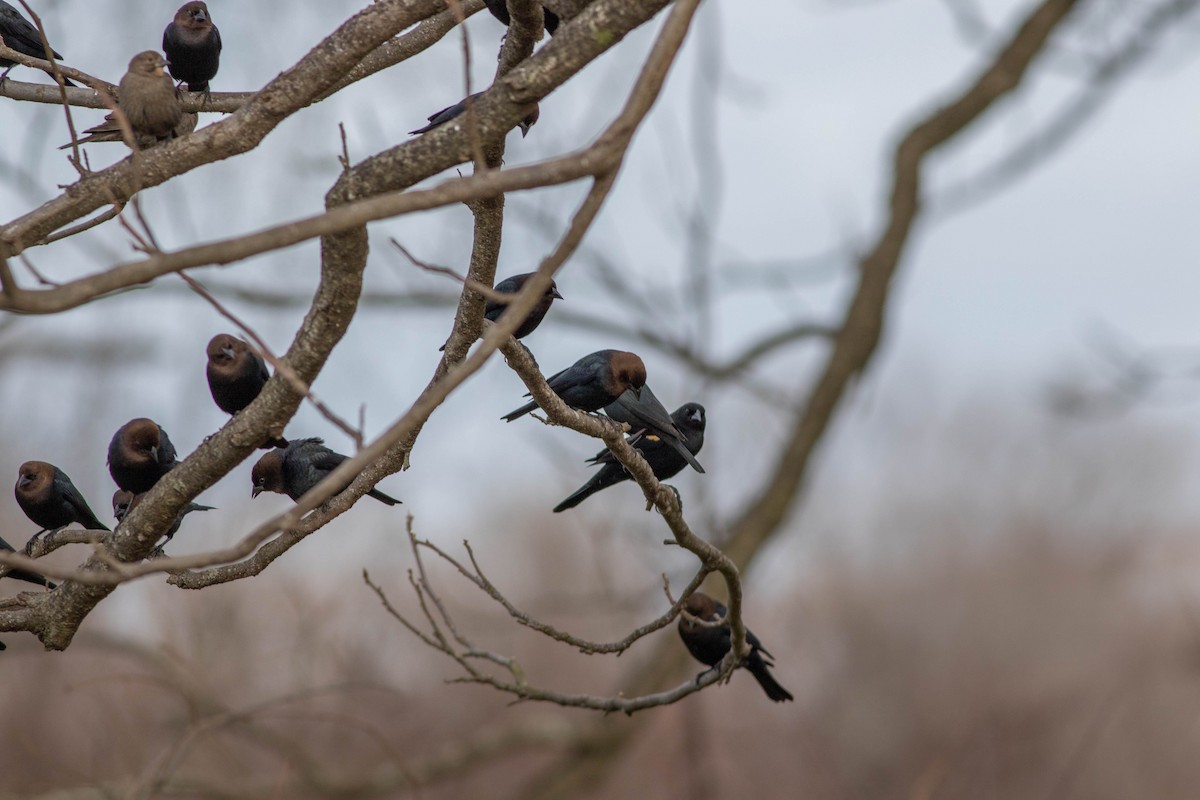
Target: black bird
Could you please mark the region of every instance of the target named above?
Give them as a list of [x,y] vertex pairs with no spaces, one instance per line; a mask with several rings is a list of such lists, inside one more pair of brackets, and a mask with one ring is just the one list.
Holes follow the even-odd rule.
[[[409,132],[411,134],[422,134],[450,121],[464,113],[469,103],[484,93],[480,92],[473,94],[453,105],[443,109],[428,117],[429,124],[423,127]],[[540,112],[539,107],[535,104],[532,110],[516,125],[521,131],[523,139],[527,134],[530,128],[537,122]]]
[[14,492],[18,504],[29,519],[46,531],[56,530],[76,522],[89,530],[109,530],[96,516],[67,474],[48,462],[28,461],[21,465]]
[[[136,494],[123,490],[117,490],[112,497],[113,515],[118,523],[122,522],[128,513],[138,506],[146,494]],[[180,527],[185,516],[194,511],[213,510],[214,507],[199,504],[192,502],[179,513],[168,530],[162,536],[169,542]]]
[[[495,18],[506,26],[511,25],[511,17],[507,7],[506,0],[485,0],[486,7]],[[544,26],[548,34],[554,35],[559,24],[559,19],[556,14],[543,5]]]
[[[0,566],[0,578],[10,578],[20,580],[42,586],[52,589],[56,588],[56,584],[51,581],[44,576],[21,568],[13,567],[11,568]],[[17,552],[14,548],[0,537],[0,551],[13,552]]]
[[152,420],[145,418],[135,418],[117,430],[110,443],[108,451],[108,466],[112,478],[121,489],[137,494],[149,491],[161,477],[177,465],[177,453],[166,432]]
[[[518,340],[531,333],[539,326],[555,299],[563,299],[552,279],[549,287],[514,334]],[[508,294],[517,294],[534,273],[525,273],[510,277],[497,284],[493,289],[497,292]],[[508,302],[488,299],[485,308],[485,318],[496,323],[508,306]],[[443,352],[445,344],[438,350]]]
[[[626,439],[647,461],[658,479],[665,480],[679,473],[688,464],[673,446],[656,434],[645,433]],[[629,474],[607,448],[592,458],[590,462],[602,465],[600,470],[578,490],[553,509],[557,513],[575,507],[593,494],[630,478]],[[698,403],[689,403],[682,406],[671,415],[671,419],[682,436],[687,449],[692,454],[698,453],[703,446],[706,421],[705,408]]]
[[[568,406],[586,412],[596,411],[610,404],[628,389],[638,396],[646,381],[647,374],[643,361],[636,355],[629,352],[609,349],[595,352],[583,357],[570,367],[546,379],[549,386]],[[537,408],[537,402],[530,402],[502,417],[506,421],[512,421]]]
[[[680,636],[688,650],[694,658],[711,668],[719,664],[731,647],[731,631],[727,624],[714,627],[701,626],[681,614],[678,626]],[[747,629],[746,638],[751,650],[739,666],[746,668],[755,678],[769,698],[774,702],[793,701],[793,695],[776,682],[769,669],[773,664],[771,655],[762,645],[756,636]],[[689,614],[702,621],[715,621],[725,618],[728,609],[713,598],[700,592],[694,592],[687,600],[685,608]],[[697,675],[697,680],[705,674],[707,670]]]
[[[286,448],[278,448],[262,456],[252,469],[252,498],[264,491],[285,494],[296,501],[315,486],[348,458],[325,447],[321,438],[307,438],[291,441]],[[396,505],[402,502],[376,489],[372,489],[366,494],[388,505]],[[344,491],[352,481],[347,481],[335,494]]]
[[[221,410],[231,415],[236,414],[250,404],[258,395],[270,376],[265,360],[251,349],[245,341],[228,334],[217,334],[207,345],[207,381],[214,401]],[[268,437],[265,447],[286,447],[288,443],[284,438]]]
[[178,9],[172,22],[164,29],[162,43],[171,75],[177,81],[186,82],[189,91],[209,93],[209,81],[217,74],[222,46],[219,30],[214,25],[204,2],[188,2]]
[[[38,29],[23,17],[15,7],[4,1],[0,0],[0,36],[7,47],[30,57],[45,59],[47,55]],[[0,68],[4,68],[4,72],[0,76],[0,84],[17,62],[9,59],[0,58]],[[63,80],[68,87],[76,85],[64,76]],[[57,51],[52,51],[54,58],[61,60],[62,56]],[[53,78],[53,72],[46,70],[47,74]]]
[[659,437],[671,447],[689,464],[699,473],[705,472],[684,440],[684,436],[674,423],[672,418],[648,386],[643,387],[640,395],[635,395],[630,391],[626,391],[615,401],[604,408],[605,414],[615,420],[629,424],[636,440],[638,434],[643,433]]

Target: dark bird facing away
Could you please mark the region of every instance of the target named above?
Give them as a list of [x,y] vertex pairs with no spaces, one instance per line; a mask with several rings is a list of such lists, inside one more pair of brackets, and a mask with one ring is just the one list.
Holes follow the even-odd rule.
[[112,478],[121,489],[137,494],[149,491],[161,477],[177,465],[177,453],[166,432],[152,420],[145,418],[136,418],[125,424],[114,435],[108,448],[108,466]]
[[698,472],[705,473],[704,469],[694,457],[694,451],[689,450],[681,432],[675,425],[672,418],[648,386],[643,387],[640,395],[635,395],[630,391],[626,391],[615,401],[604,408],[604,412],[612,419],[629,424],[635,438],[640,433],[656,436],[664,441]]
[[[495,18],[506,26],[511,25],[511,17],[507,7],[506,0],[485,0],[486,7]],[[543,5],[544,27],[549,35],[554,35],[559,24],[559,19],[555,13]]]
[[[719,664],[731,647],[731,631],[727,624],[714,627],[701,626],[681,614],[678,625],[679,634],[688,650],[694,658],[712,668]],[[771,655],[762,645],[756,636],[747,629],[746,638],[751,650],[740,665],[751,673],[771,700],[777,702],[794,700],[793,695],[776,682],[769,669],[773,664]],[[700,620],[715,621],[725,618],[727,611],[725,606],[710,596],[695,591],[688,599],[685,606],[688,613]],[[702,672],[697,676],[697,680],[706,673]]]
[[[41,586],[45,586],[50,589],[56,588],[56,584],[52,582],[44,576],[26,570],[21,568],[0,566],[0,578],[10,578],[20,580]],[[0,550],[10,552],[16,552],[14,548],[0,537]],[[4,649],[1,645],[0,649]]]
[[[650,433],[643,433],[627,438],[628,442],[644,457],[659,480],[665,480],[674,476],[684,469],[688,463],[675,448],[660,436]],[[629,479],[630,475],[609,450],[605,449],[592,458],[590,462],[602,465],[600,470],[584,485],[553,509],[556,513],[575,507],[597,492]],[[689,403],[682,406],[671,415],[671,419],[679,432],[688,451],[693,455],[699,452],[703,445],[706,422],[705,408],[698,403]]]
[[[115,114],[109,113],[101,123],[83,131],[84,136],[78,139],[78,144],[113,142],[124,142],[124,136]],[[156,146],[166,141],[184,136],[194,131],[198,123],[198,114],[186,111],[169,136],[164,139],[141,133],[135,134],[135,142],[139,150],[145,150]],[[72,147],[72,142],[67,142],[57,149],[64,150]]]
[[[422,134],[448,122],[464,113],[469,103],[484,93],[480,92],[473,94],[453,105],[443,109],[428,117],[429,124],[416,130],[410,131],[410,134]],[[517,125],[521,132],[523,139],[527,134],[530,128],[537,122],[540,112],[539,107],[535,104],[533,108]]]
[[[315,486],[349,457],[326,448],[321,438],[307,438],[291,441],[286,448],[278,448],[262,456],[252,469],[252,497],[256,497],[263,491],[285,494],[296,501]],[[376,489],[372,489],[366,494],[388,505],[396,505],[402,502]],[[347,481],[335,494],[343,492],[353,481]]]
[[14,492],[18,504],[29,519],[46,531],[59,529],[76,522],[88,530],[109,530],[97,518],[82,495],[65,473],[53,465],[43,461],[28,461],[21,465]]
[[[251,349],[247,342],[228,334],[219,334],[210,340],[206,350],[208,361],[206,371],[208,384],[214,401],[221,410],[231,415],[236,414],[250,404],[258,395],[270,376],[265,360]],[[265,447],[286,447],[288,443],[286,439],[270,437],[266,441]]]
[[[602,350],[587,355],[568,368],[547,379],[548,386],[566,403],[573,408],[587,412],[596,411],[610,404],[628,389],[638,396],[648,377],[641,358],[630,352],[615,350]],[[537,402],[530,402],[502,417],[506,421],[512,421],[537,408]]]
[[[113,515],[119,524],[123,521],[127,514],[139,505],[146,493],[136,494],[118,489],[112,497]],[[167,531],[160,536],[166,536],[166,542],[170,540],[179,529],[185,516],[194,511],[200,511],[213,510],[214,507],[199,504],[192,502],[179,513]]]
[[217,74],[222,46],[219,30],[214,25],[204,2],[188,2],[178,9],[172,22],[164,29],[162,43],[171,75],[177,81],[185,82],[189,91],[209,93],[209,81]]
[[[7,47],[28,56],[45,60],[47,56],[39,30],[23,17],[15,7],[4,1],[0,0],[0,36]],[[8,73],[18,63],[10,59],[0,58],[0,68],[5,68],[0,77],[1,84]],[[62,59],[61,55],[55,51],[51,51],[55,59]],[[64,83],[69,86],[77,85],[64,77]],[[47,74],[53,77],[53,73],[46,69]]]

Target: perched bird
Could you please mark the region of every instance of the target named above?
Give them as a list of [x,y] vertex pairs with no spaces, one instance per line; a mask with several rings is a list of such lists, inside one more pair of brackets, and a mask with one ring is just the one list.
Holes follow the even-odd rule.
[[112,478],[121,489],[137,494],[149,491],[159,479],[177,465],[177,453],[166,432],[152,420],[145,418],[136,418],[125,424],[114,434],[108,449],[108,466]]
[[[480,92],[473,94],[453,105],[443,109],[428,117],[429,124],[416,130],[410,131],[409,134],[422,134],[448,122],[464,113],[469,103],[484,93]],[[521,131],[523,139],[527,134],[530,128],[537,122],[540,112],[539,107],[535,104],[533,109],[516,125]]]
[[171,75],[176,81],[186,82],[189,91],[209,93],[209,81],[217,74],[222,46],[219,30],[214,25],[204,2],[188,2],[177,11],[173,20],[164,30],[162,43]]
[[[486,7],[495,18],[506,26],[511,25],[511,17],[507,7],[506,0],[485,0]],[[559,24],[559,19],[555,13],[543,5],[544,26],[548,34],[553,35]]]
[[[717,666],[731,647],[731,632],[728,624],[712,627],[699,625],[681,614],[678,625],[679,634],[688,650],[694,658],[711,668]],[[773,658],[754,634],[747,629],[746,638],[751,650],[739,666],[746,668],[755,678],[769,698],[775,702],[792,701],[794,696],[775,681],[768,668],[775,665],[768,659]],[[710,596],[695,591],[688,599],[685,606],[686,611],[694,617],[704,621],[715,621],[725,618],[728,608]],[[706,673],[702,672],[697,676],[697,680]]]
[[109,530],[97,518],[82,495],[65,473],[53,465],[42,461],[28,461],[21,465],[14,492],[18,504],[29,519],[46,531],[59,529],[76,522],[89,530]]
[[[264,491],[286,494],[293,500],[297,500],[316,485],[348,458],[325,447],[321,438],[308,438],[291,441],[286,448],[278,448],[262,456],[252,469],[252,498]],[[396,505],[402,502],[376,489],[372,489],[366,494],[388,505]],[[352,481],[348,481],[336,491],[343,492]]]
[[[8,3],[0,0],[0,36],[7,47],[28,56],[45,60],[47,56],[40,32],[36,27],[24,18],[16,8]],[[4,73],[0,75],[1,84],[8,73],[18,63],[10,59],[0,58],[0,68],[4,68]],[[63,58],[58,52],[51,50],[55,59]],[[64,83],[69,86],[77,85],[64,77]],[[53,77],[53,73],[46,69],[47,74]]]
[[[627,390],[632,390],[635,396],[639,394],[646,381],[647,373],[643,362],[638,356],[630,352],[615,350],[601,350],[583,357],[570,367],[548,378],[547,383],[554,392],[571,407],[586,412],[596,411],[611,403]],[[537,402],[530,402],[502,417],[506,421],[512,421],[537,408]]]
[[[552,279],[549,287],[514,334],[519,340],[531,333],[539,326],[555,299],[563,299]],[[525,273],[513,276],[502,281],[495,286],[495,291],[508,294],[517,294],[534,273]],[[497,300],[488,300],[485,307],[485,318],[496,323],[508,306],[508,302]],[[444,344],[438,351],[446,349]]]
[[629,424],[636,440],[638,434],[646,434],[656,436],[664,441],[698,472],[705,472],[688,447],[681,432],[675,425],[672,418],[648,386],[643,387],[640,395],[635,396],[631,391],[626,391],[615,401],[604,408],[605,414],[615,420]]
[[[659,480],[665,480],[679,473],[688,463],[675,448],[660,436],[650,433],[631,436],[627,441],[644,457]],[[575,507],[597,492],[629,479],[630,475],[609,450],[605,449],[588,461],[602,465],[600,469],[588,482],[552,510],[557,513]],[[672,422],[681,435],[688,451],[694,455],[703,447],[706,419],[704,407],[696,403],[689,403],[682,406],[671,415]]]
[[[112,497],[113,515],[119,524],[123,521],[127,514],[139,505],[146,493],[136,494],[123,490],[117,490]],[[163,534],[168,542],[179,529],[185,516],[194,511],[213,510],[214,507],[199,504],[192,502],[179,513],[168,530]]]
[[[124,142],[124,136],[115,114],[110,112],[101,123],[83,131],[84,136],[78,139],[78,144],[113,142]],[[179,138],[195,130],[198,123],[198,114],[186,111],[169,136],[164,139],[151,135],[139,133],[135,134],[135,141],[139,150],[145,150],[175,138]],[[57,149],[64,150],[72,147],[72,142],[67,142]]]
[[[21,568],[0,566],[0,578],[11,578],[43,586],[53,590],[57,585],[44,576]],[[0,551],[13,552],[17,552],[14,548],[0,537]]]
[[[210,340],[206,349],[208,361],[206,371],[207,379],[212,397],[221,410],[231,415],[236,414],[250,404],[258,395],[270,376],[264,359],[251,349],[245,341],[228,334],[219,334]],[[271,437],[266,440],[266,447],[286,447],[288,443],[286,439]]]

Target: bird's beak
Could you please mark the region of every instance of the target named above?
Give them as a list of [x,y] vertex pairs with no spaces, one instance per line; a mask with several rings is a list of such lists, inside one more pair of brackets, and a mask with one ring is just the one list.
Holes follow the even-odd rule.
[[640,400],[642,389],[642,387],[632,387],[631,385],[630,389],[633,393],[635,397]]
[[151,447],[149,451],[151,458],[156,461],[158,460],[158,447]]
[[206,14],[203,10],[198,10],[196,13],[194,18],[199,22],[205,22],[209,20]]
[[517,124],[519,129],[520,129],[522,137],[526,137],[531,126],[528,122],[523,121]]
[[30,484],[33,480],[33,477],[29,475],[21,475],[18,482],[18,488],[23,488]]
[[252,499],[257,497],[263,490],[262,486],[254,485],[252,489]]
[[221,351],[224,356],[229,359],[233,359],[235,357],[235,353],[233,349],[228,347],[224,347]]
[[559,292],[556,288],[551,288],[551,297],[558,299],[565,299]]

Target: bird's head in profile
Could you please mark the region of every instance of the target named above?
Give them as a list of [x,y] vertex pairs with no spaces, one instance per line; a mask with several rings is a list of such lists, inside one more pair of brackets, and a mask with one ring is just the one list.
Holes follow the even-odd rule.
[[18,495],[23,494],[27,495],[36,493],[53,483],[55,468],[46,462],[34,461],[27,461],[20,466],[18,480],[15,486],[15,490]]
[[279,493],[285,493],[285,488],[283,472],[284,450],[280,448],[269,452],[262,456],[252,469],[252,499],[265,491]]
[[647,380],[647,372],[643,361],[635,354],[623,351],[616,351],[611,358],[611,370],[613,382],[618,390],[614,393],[618,395],[627,390],[632,391],[636,398],[641,398],[641,391]]

